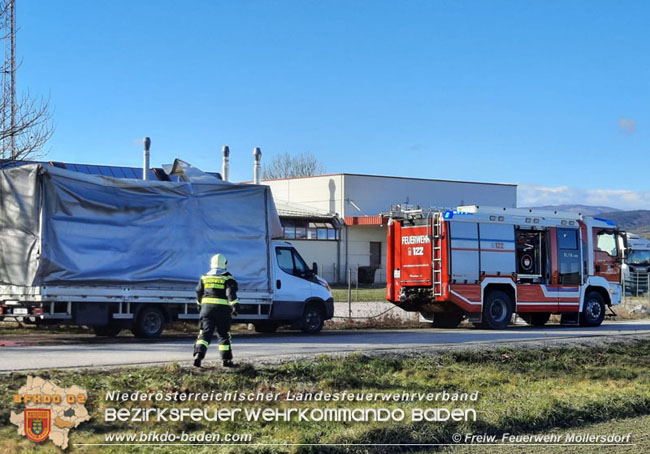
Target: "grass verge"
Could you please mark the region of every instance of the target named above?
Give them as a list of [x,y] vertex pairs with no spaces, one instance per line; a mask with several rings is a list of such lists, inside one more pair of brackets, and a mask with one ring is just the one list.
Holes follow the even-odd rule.
[[[627,344],[616,344],[605,347],[571,347],[532,350],[502,349],[490,352],[450,352],[442,354],[403,353],[374,357],[357,354],[344,357],[321,356],[313,360],[259,366],[245,365],[231,372],[215,369],[199,371],[172,364],[165,367],[78,372],[53,370],[39,372],[38,376],[64,386],[78,385],[88,390],[91,420],[71,432],[71,443],[104,443],[106,434],[122,433],[131,434],[154,431],[179,434],[183,431],[252,433],[252,443],[292,443],[301,446],[246,446],[222,447],[222,452],[431,452],[441,448],[431,447],[424,451],[412,443],[449,443],[453,434],[467,432],[497,434],[545,433],[553,430],[579,428],[612,420],[650,415],[650,339]],[[375,408],[402,409],[407,415],[403,422],[248,422],[241,420],[230,422],[104,422],[104,409],[116,406],[129,407],[252,408]],[[105,401],[106,391],[173,393],[234,391],[279,393],[282,398],[266,402],[146,402],[118,404]],[[288,393],[315,392],[322,391],[332,393],[350,392],[379,393],[479,392],[477,402],[422,401],[290,402],[283,397]],[[0,388],[3,409],[0,415],[0,453],[59,452],[51,443],[36,445],[19,436],[9,422],[9,410],[22,411],[23,406],[12,403],[12,396],[25,382],[26,374],[14,373],[3,377]],[[114,446],[71,447],[70,451],[87,453],[160,452],[202,453],[214,450],[214,446]],[[474,408],[478,415],[476,421],[452,421],[415,422],[409,417],[413,408],[443,408]],[[401,446],[382,446],[382,444],[405,444]],[[311,446],[325,443],[331,446]]]
[[[359,288],[357,291],[353,286],[350,296],[352,302],[371,302],[380,301],[382,302],[386,300],[386,291],[385,287],[371,288]],[[332,287],[331,292],[335,302],[348,302],[348,292],[347,287]]]
[[490,446],[477,444],[466,446],[454,446],[446,447],[443,451],[456,454],[488,454],[505,452],[519,454],[534,452],[540,454],[555,454],[559,452],[571,454],[632,454],[648,452],[650,445],[650,415],[621,419],[616,419],[594,424],[589,424],[579,428],[549,430],[545,435],[551,435],[562,441],[578,439],[573,437],[578,437],[587,434],[595,436],[608,436],[612,434],[616,434],[624,437],[627,434],[631,434],[629,442],[616,445],[578,444],[559,446],[550,443],[531,445]]

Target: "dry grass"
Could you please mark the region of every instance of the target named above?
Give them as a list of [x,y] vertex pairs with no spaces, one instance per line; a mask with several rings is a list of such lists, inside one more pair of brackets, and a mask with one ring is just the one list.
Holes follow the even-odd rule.
[[627,320],[628,319],[642,319],[650,317],[650,299],[647,297],[636,297],[626,296],[621,304],[615,307],[614,310],[617,315],[617,319]]
[[391,311],[378,317],[354,318],[337,317],[329,321],[325,325],[327,329],[377,329],[426,328],[430,327],[430,324],[422,323],[418,321],[417,315],[407,318],[400,314],[395,313],[395,311]]

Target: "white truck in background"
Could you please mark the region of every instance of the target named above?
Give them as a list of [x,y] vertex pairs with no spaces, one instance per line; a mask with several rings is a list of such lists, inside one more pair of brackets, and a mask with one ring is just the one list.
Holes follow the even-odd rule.
[[259,185],[228,183],[205,173],[177,159],[173,168],[189,170],[183,180],[178,182],[112,178],[96,175],[88,175],[43,164],[24,164],[0,170],[0,320],[17,318],[36,323],[62,323],[91,326],[98,335],[115,336],[123,329],[130,329],[138,337],[157,338],[170,321],[198,319],[195,288],[200,276],[208,270],[210,256],[220,252],[227,257],[230,271],[239,283],[240,310],[233,323],[252,323],[259,332],[270,332],[282,325],[292,325],[308,333],[317,333],[322,329],[324,321],[333,317],[333,300],[328,284],[318,276],[315,264],[311,269],[290,243],[275,240],[283,235],[269,187]]
[[650,274],[650,241],[636,234],[627,232],[626,234],[627,240],[627,248],[625,251],[625,257],[622,266],[623,279],[625,287],[626,295],[637,296],[648,293]]

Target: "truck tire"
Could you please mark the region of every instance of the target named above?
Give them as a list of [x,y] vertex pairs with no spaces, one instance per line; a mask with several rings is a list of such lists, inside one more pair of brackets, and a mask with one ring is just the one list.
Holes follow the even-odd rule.
[[253,324],[255,331],[259,333],[271,333],[276,332],[279,326],[275,323],[269,322],[261,322]]
[[324,325],[324,319],[323,310],[319,307],[312,304],[308,304],[305,308],[301,320],[301,330],[305,333],[310,334],[314,334],[319,333],[322,329]]
[[550,320],[551,313],[527,313],[525,314],[519,314],[519,318],[520,317],[528,324],[532,326],[536,326],[538,327],[543,326]]
[[120,333],[122,329],[119,325],[115,324],[109,324],[101,326],[96,325],[92,327],[94,332],[96,336],[101,337],[116,337]]
[[606,311],[604,299],[600,293],[592,291],[586,295],[583,306],[583,310],[580,314],[580,325],[586,327],[595,327],[601,325],[604,319]]
[[132,330],[135,336],[141,338],[156,338],[160,336],[165,326],[165,317],[161,310],[156,307],[144,307],[139,313]]
[[511,319],[513,311],[513,305],[511,297],[503,291],[498,290],[494,290],[489,292],[483,305],[482,318],[481,327],[489,329],[503,329],[507,327]]
[[434,313],[433,318],[432,327],[435,328],[447,328],[445,329],[456,328],[460,324],[464,317],[463,314],[451,313]]

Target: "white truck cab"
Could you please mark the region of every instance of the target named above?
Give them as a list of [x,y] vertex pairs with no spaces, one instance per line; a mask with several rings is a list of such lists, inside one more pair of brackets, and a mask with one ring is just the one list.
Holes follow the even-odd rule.
[[650,273],[650,241],[635,234],[630,232],[626,233],[627,247],[625,250],[625,255],[622,267],[623,280],[626,294],[631,295],[638,295],[648,292],[648,285]]
[[271,258],[274,262],[272,269],[273,303],[269,321],[255,322],[256,329],[263,331],[273,330],[282,324],[292,324],[299,320],[303,332],[312,333],[320,331],[324,321],[333,317],[333,300],[328,283],[318,276],[317,266],[308,267],[305,261],[290,243],[283,241],[273,241],[272,245],[274,253]]

